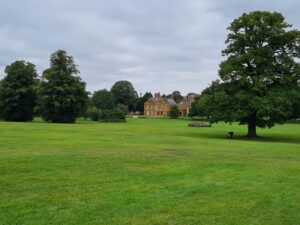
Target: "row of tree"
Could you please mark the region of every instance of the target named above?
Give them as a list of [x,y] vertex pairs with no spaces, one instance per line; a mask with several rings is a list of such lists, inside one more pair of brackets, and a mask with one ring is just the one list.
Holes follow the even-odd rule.
[[132,84],[128,81],[117,81],[112,87],[110,91],[105,89],[94,92],[90,99],[90,107],[94,107],[98,109],[105,110],[111,110],[117,107],[122,109],[126,112],[131,111],[137,111],[143,113],[144,111],[144,104],[148,99],[152,97],[152,93],[146,92],[143,96],[139,97]]
[[59,50],[51,55],[50,60],[50,67],[44,71],[41,77],[39,77],[34,64],[23,61],[17,61],[6,67],[5,71],[6,75],[0,82],[0,117],[6,121],[17,121],[21,122],[32,121],[35,115],[40,115],[46,122],[63,123],[74,123],[77,117],[86,115],[89,108],[95,108],[103,110],[114,110],[114,112],[120,109],[124,115],[129,111],[138,111],[143,112],[144,108],[144,102],[148,100],[153,95],[147,92],[143,97],[138,97],[137,93],[131,83],[127,81],[120,81],[115,83],[110,91],[105,90],[96,91],[90,98],[86,89],[86,85],[79,76],[79,71],[72,57],[68,55],[65,51]]
[[[9,121],[32,121],[35,115],[40,115],[46,122],[65,123],[73,123],[80,116],[87,116],[88,109],[107,110],[113,114],[120,109],[125,116],[128,111],[137,111],[143,114],[144,110],[144,103],[153,95],[148,92],[139,97],[136,91],[131,83],[127,81],[119,81],[114,84],[109,92],[107,89],[97,91],[90,97],[86,89],[86,85],[79,76],[79,71],[72,57],[68,55],[65,51],[59,50],[51,55],[50,60],[50,67],[43,72],[41,77],[38,76],[35,66],[31,63],[23,61],[17,61],[6,67],[5,71],[6,75],[0,82],[0,118]],[[167,97],[174,97],[174,100],[181,101],[182,99],[180,92],[176,91]]]
[[[300,31],[290,29],[291,25],[287,24],[283,16],[279,13],[257,11],[245,14],[233,21],[228,29],[229,33],[226,41],[227,47],[222,53],[227,59],[221,63],[219,73],[220,79],[215,81],[206,89],[202,93],[200,97],[193,105],[190,115],[207,116],[212,123],[220,121],[231,122],[237,121],[243,125],[248,125],[248,137],[256,137],[256,127],[272,127],[277,123],[283,123],[289,119],[300,117]],[[104,110],[111,110],[117,107],[126,110],[143,112],[145,102],[152,96],[150,92],[139,98],[131,83],[127,81],[119,81],[109,90],[96,91],[90,99],[85,88],[86,84],[80,79],[78,69],[73,60],[65,51],[60,50],[51,55],[49,68],[44,71],[41,77],[38,77],[34,64],[19,60],[5,68],[6,75],[0,83],[0,116],[7,121],[32,121],[34,113],[41,115],[44,120],[50,122],[71,123],[75,121],[77,117],[84,114],[88,106]],[[171,97],[178,103],[183,99],[180,93],[176,91],[167,97]]]
[[258,11],[245,14],[233,21],[228,29],[229,33],[226,41],[227,47],[222,53],[227,59],[221,63],[219,73],[220,79],[214,82],[206,89],[202,92],[201,96],[193,105],[191,112],[191,116],[207,116],[210,121],[214,123],[219,121],[232,122],[237,121],[242,125],[248,125],[248,137],[257,137],[256,131],[256,127],[271,128],[277,123],[281,124],[292,118],[300,118],[300,66],[299,62],[300,54],[300,31],[290,29],[291,25],[287,24],[281,13],[275,13]]
[[69,123],[73,123],[79,115],[85,111],[88,103],[88,94],[85,88],[86,85],[79,76],[79,71],[72,57],[67,55],[65,51],[59,50],[51,55],[50,60],[50,67],[44,71],[41,77],[38,76],[35,66],[31,63],[23,61],[17,61],[6,67],[5,71],[6,75],[0,83],[0,114],[1,118],[7,121],[32,121],[34,114],[39,114],[46,122]]
[[[138,97],[137,93],[133,86],[130,82],[126,81],[117,81],[112,87],[110,91],[105,89],[94,92],[90,100],[90,107],[93,107],[104,110],[111,110],[117,107],[119,107],[132,112],[140,112],[142,115],[144,112],[144,104],[149,98],[153,97],[152,93],[147,92],[142,96]],[[183,97],[179,91],[175,91],[171,94],[167,95],[162,95],[162,97],[167,98],[173,98],[176,103],[180,103],[183,99]]]

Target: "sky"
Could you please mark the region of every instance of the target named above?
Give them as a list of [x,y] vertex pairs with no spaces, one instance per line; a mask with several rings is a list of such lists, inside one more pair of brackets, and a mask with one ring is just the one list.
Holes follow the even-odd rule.
[[239,17],[242,13],[256,10],[273,11],[281,12],[289,23],[296,29],[300,29],[300,0],[150,0],[0,0],[0,78],[4,76],[5,67],[16,60],[24,60],[34,63],[39,74],[49,67],[49,59],[51,54],[59,49],[66,50],[74,59],[79,68],[81,77],[87,84],[87,90],[91,92],[102,89],[110,89],[115,82],[121,80],[127,80],[131,82],[139,93],[152,92],[170,93],[175,90],[179,90],[184,94],[191,92],[199,93],[218,77],[219,64],[223,60],[221,52],[225,47],[227,28],[234,19]]

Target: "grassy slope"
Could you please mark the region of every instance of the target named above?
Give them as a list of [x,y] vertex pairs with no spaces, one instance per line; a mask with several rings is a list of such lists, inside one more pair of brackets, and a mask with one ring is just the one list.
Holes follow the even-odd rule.
[[31,123],[0,123],[0,225],[20,224],[24,225],[31,224],[45,225],[54,224],[199,224],[207,225],[214,224],[271,224],[294,225],[300,222],[300,125],[294,124],[278,126],[271,130],[259,130],[259,134],[267,137],[257,141],[250,141],[238,137],[234,140],[226,140],[226,132],[233,130],[240,136],[246,133],[245,127],[218,124],[211,128],[187,128],[187,121],[181,120],[153,119],[130,119],[127,124],[108,124],[82,121],[72,125],[47,124],[39,122]]

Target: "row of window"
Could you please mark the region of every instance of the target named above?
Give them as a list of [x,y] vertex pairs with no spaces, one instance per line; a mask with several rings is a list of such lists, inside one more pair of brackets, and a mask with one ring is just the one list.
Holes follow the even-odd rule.
[[[158,110],[163,110],[164,106],[163,108],[163,105],[158,105]],[[153,109],[153,105],[148,105],[147,108],[149,110]]]
[[164,112],[162,111],[157,111],[155,115],[155,112],[146,111],[146,115],[149,116],[151,115],[156,116],[154,115],[160,116],[164,116]]

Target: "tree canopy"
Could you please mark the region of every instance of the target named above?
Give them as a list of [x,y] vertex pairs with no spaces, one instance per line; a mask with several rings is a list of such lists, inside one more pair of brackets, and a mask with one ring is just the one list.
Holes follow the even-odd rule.
[[177,119],[179,117],[180,113],[179,108],[178,110],[178,106],[175,105],[171,107],[170,114],[170,118],[173,119]]
[[181,102],[183,100],[183,96],[181,95],[180,91],[175,91],[172,93],[172,97],[177,104]]
[[165,96],[166,95],[162,95],[162,97],[166,98],[170,98],[174,100],[177,104],[181,102],[183,100],[183,96],[182,96],[180,91],[173,91],[172,94],[169,94]]
[[23,61],[17,61],[6,67],[5,71],[6,75],[0,84],[0,108],[1,116],[4,120],[9,121],[32,121],[34,108],[36,104],[36,95],[37,73],[34,65],[31,63]]
[[118,81],[112,86],[111,91],[114,95],[116,100],[116,103],[119,104],[127,105],[129,110],[132,111],[135,109],[136,105],[136,101],[138,97],[137,93],[134,88],[132,84],[128,81]]
[[143,96],[138,98],[137,103],[136,110],[142,113],[143,115],[144,113],[144,104],[148,99],[153,97],[153,96],[150,92],[146,92]]
[[106,110],[111,110],[115,108],[116,107],[114,94],[112,92],[105,89],[103,90],[95,91],[93,94],[92,98],[92,102],[95,107],[99,109]]
[[291,25],[287,24],[283,16],[279,13],[256,11],[249,13],[245,13],[240,17],[233,21],[228,29],[229,33],[226,41],[227,47],[222,53],[227,59],[221,63],[219,72],[220,80],[213,83],[201,96],[199,100],[201,107],[206,108],[204,113],[209,114],[211,122],[216,122],[222,120],[228,122],[237,121],[248,126],[248,137],[256,137],[256,127],[272,127],[277,123],[283,123],[292,116],[296,102],[299,98],[300,68],[298,61],[300,54],[300,32],[297,30],[290,30]]
[[52,54],[50,60],[50,68],[43,72],[42,81],[40,87],[40,100],[42,115],[43,119],[48,122],[65,123],[74,123],[76,119],[82,112],[86,110],[87,105],[88,101],[88,97],[87,93],[85,89],[85,84],[78,75],[79,71],[72,57],[68,56],[66,52],[62,50],[58,50],[58,51]]

